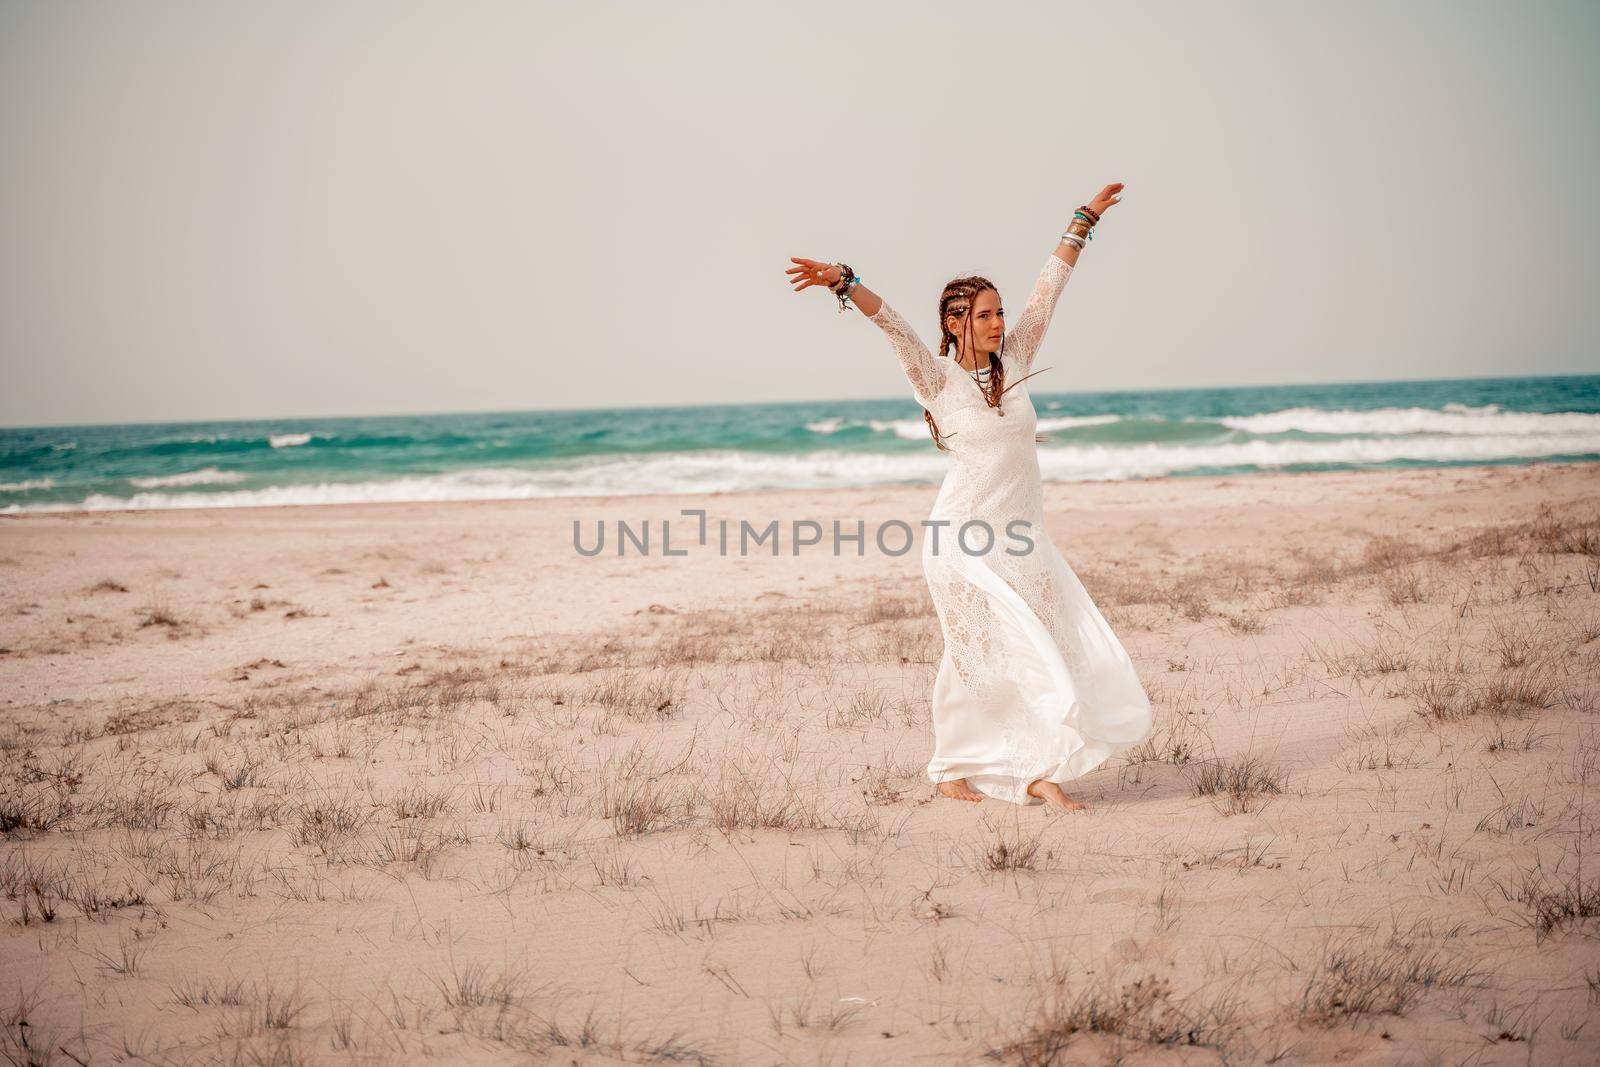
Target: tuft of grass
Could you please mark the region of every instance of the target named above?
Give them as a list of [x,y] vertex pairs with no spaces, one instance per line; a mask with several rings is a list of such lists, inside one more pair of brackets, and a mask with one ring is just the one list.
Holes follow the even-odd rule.
[[1413,641],[1393,627],[1380,623],[1373,635],[1370,643],[1357,643],[1348,647],[1330,648],[1314,643],[1307,649],[1308,656],[1319,662],[1330,677],[1349,675],[1359,677],[1409,671],[1416,665]]
[[421,783],[411,783],[395,792],[388,800],[388,806],[398,819],[432,818],[454,810],[453,791],[447,788],[431,789]]
[[832,703],[825,714],[825,725],[831,729],[861,729],[873,723],[884,723],[891,707],[886,693],[876,689],[857,688],[851,691],[844,703]]
[[821,811],[822,795],[818,790],[800,787],[793,780],[793,770],[782,767],[776,757],[768,755],[764,760],[725,758],[716,779],[709,782],[704,800],[711,825],[724,834],[731,834],[738,828],[798,831],[825,829],[831,824]]
[[222,979],[189,977],[180,980],[178,984],[168,987],[176,1004],[196,1010],[204,1006],[243,1006],[254,1002],[256,997],[249,984],[243,980],[231,977]]
[[1538,732],[1534,724],[1527,724],[1518,737],[1507,733],[1504,717],[1496,716],[1492,721],[1491,732],[1486,745],[1486,751],[1493,752],[1530,751],[1544,744],[1551,734]]
[[431,876],[436,858],[443,850],[447,842],[444,836],[438,833],[428,832],[409,822],[387,828],[380,833],[372,850],[372,862],[381,867],[393,863],[414,864],[425,878]]
[[1203,761],[1191,769],[1185,768],[1195,795],[1213,798],[1223,812],[1230,815],[1258,810],[1269,797],[1284,793],[1289,773],[1257,753],[1247,753],[1234,759],[1215,759]]
[[1190,1046],[1225,1050],[1239,1033],[1239,1001],[1231,989],[1207,1001],[1197,997],[1181,998],[1174,995],[1170,978],[1148,975],[1114,986],[1107,980],[1068,994],[1060,981],[1046,983],[1047,992],[1035,1017],[1021,1034],[991,1049],[987,1058],[1034,1064],[1073,1062],[1071,1047],[1079,1034],[1104,1034],[1151,1046]]
[[98,960],[101,972],[123,976],[136,976],[139,972],[143,957],[148,951],[150,946],[143,939],[139,931],[135,930],[131,938],[124,934],[119,937],[118,951],[114,954],[97,949],[91,949],[91,955]]
[[1301,1018],[1315,1025],[1328,1026],[1360,1015],[1377,1014],[1404,1015],[1426,991],[1437,988],[1457,987],[1470,983],[1478,974],[1471,965],[1445,959],[1438,951],[1426,949],[1395,937],[1378,946],[1358,936],[1328,949],[1305,983],[1298,1008]]
[[493,970],[486,963],[474,962],[458,968],[454,967],[446,976],[433,978],[432,982],[439,990],[446,1005],[453,1009],[470,1009],[482,1007],[511,1007],[523,999],[526,973],[524,968]]
[[1503,618],[1495,618],[1490,623],[1491,633],[1489,648],[1496,656],[1502,669],[1516,669],[1528,664],[1539,646],[1539,635],[1532,631],[1510,624]]
[[72,815],[74,809],[70,794],[55,790],[49,791],[25,788],[14,782],[0,783],[0,835],[44,834]]
[[1556,706],[1562,699],[1561,688],[1548,671],[1539,670],[1535,663],[1502,673],[1475,687],[1451,678],[1428,678],[1412,680],[1398,690],[1397,695],[1407,699],[1416,715],[1442,722],[1461,721],[1477,715],[1516,716]]
[[1398,693],[1410,703],[1413,711],[1422,716],[1440,721],[1456,721],[1472,715],[1472,702],[1464,697],[1462,684],[1452,679],[1424,678],[1409,681]]
[[1419,566],[1407,564],[1383,573],[1380,577],[1379,583],[1385,602],[1392,606],[1398,607],[1406,604],[1426,602],[1430,598],[1431,588],[1425,581]]
[[1547,552],[1577,554],[1587,556],[1600,556],[1600,514],[1582,518],[1557,516],[1549,504],[1541,506],[1535,518],[1525,528],[1528,539]]
[[225,792],[244,788],[263,787],[270,781],[266,758],[247,750],[240,755],[236,763],[226,764],[215,756],[208,757],[204,769],[218,777]]
[[925,597],[899,597],[876,594],[868,605],[865,621],[870,624],[884,621],[915,618],[921,616],[930,616],[934,614],[931,600]]
[[[1202,721],[1193,709],[1192,694],[1180,693],[1169,713],[1158,715],[1151,736],[1125,754],[1125,763],[1134,767],[1149,763],[1162,763],[1182,767],[1201,757],[1201,753],[1213,750],[1213,742]],[[1150,695],[1153,700],[1160,701],[1172,695],[1168,690],[1153,689]]]
[[1031,870],[1035,868],[1039,846],[1037,842],[1006,840],[1003,836],[983,853],[983,865],[986,869],[995,871],[1014,870]]
[[148,602],[139,609],[141,614],[137,626],[142,629],[153,626],[161,626],[176,630],[184,624],[184,620],[174,612],[166,598],[155,594]]
[[684,824],[693,816],[698,800],[678,775],[688,763],[693,751],[693,745],[674,762],[668,763],[643,739],[635,741],[625,752],[608,754],[599,768],[599,801],[601,817],[611,820],[614,832],[620,837],[637,837]]
[[632,859],[615,849],[590,848],[586,851],[598,885],[625,888],[639,884],[640,877],[634,868]]
[[256,1003],[261,1025],[267,1030],[281,1030],[289,1028],[307,1006],[307,1001],[299,987],[288,990],[269,985]]
[[636,721],[661,721],[671,719],[684,703],[682,680],[674,673],[628,669],[606,679],[590,684],[587,691],[580,699],[620,713]]
[[1160,591],[1158,602],[1191,621],[1202,621],[1211,615],[1211,603],[1196,577],[1186,577]]
[[678,792],[659,779],[647,778],[640,780],[608,780],[602,784],[600,816],[611,820],[614,832],[620,837],[639,837],[657,831],[671,828],[679,822],[676,813],[683,808]]
[[1237,613],[1221,612],[1220,616],[1231,632],[1239,634],[1259,634],[1265,631],[1266,623],[1261,615],[1254,613]]
[[1528,924],[1535,932],[1537,940],[1542,940],[1570,923],[1600,916],[1600,878],[1585,877],[1581,871],[1574,871],[1573,875],[1554,885],[1537,873],[1526,874],[1517,886],[1499,886],[1504,898],[1529,906]]
[[314,848],[319,854],[328,855],[340,844],[367,824],[371,813],[367,805],[353,795],[335,796],[324,795],[301,801],[290,810],[291,838],[294,845]]
[[107,784],[86,801],[83,810],[89,824],[97,828],[123,828],[139,830],[157,830],[165,828],[175,808],[170,791],[151,785],[138,787],[132,792],[124,792],[115,786]]

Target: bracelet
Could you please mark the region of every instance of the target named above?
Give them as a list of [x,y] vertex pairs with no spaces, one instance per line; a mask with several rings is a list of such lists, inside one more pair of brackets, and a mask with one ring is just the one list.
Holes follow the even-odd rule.
[[849,294],[860,281],[853,270],[848,264],[838,263],[841,273],[840,281],[834,286],[829,287],[839,300],[839,313],[843,313],[846,307],[851,303]]

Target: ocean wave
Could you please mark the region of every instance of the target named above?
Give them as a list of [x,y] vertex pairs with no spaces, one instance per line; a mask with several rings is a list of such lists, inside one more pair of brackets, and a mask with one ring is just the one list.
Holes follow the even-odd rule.
[[128,478],[129,483],[138,488],[147,489],[204,485],[233,484],[244,480],[244,475],[238,472],[221,470],[213,466],[201,469],[172,475],[135,478]]
[[[850,420],[833,417],[806,423],[806,430],[823,435],[835,434],[841,430],[864,426],[878,433],[892,433],[898,438],[912,440],[932,440],[925,419],[919,418]],[[1038,418],[1039,432],[1048,432],[1078,427],[1103,425],[1122,421],[1123,416],[1112,414],[1081,416],[1055,416]]]
[[875,433],[891,433],[900,438],[909,439],[928,438],[928,433],[925,421],[920,417],[913,419],[879,419],[849,420],[842,417],[830,417],[804,423],[806,431],[825,436],[846,430],[864,427]]
[[54,480],[48,477],[39,479],[30,479],[18,482],[8,482],[0,483],[0,492],[24,492],[51,489],[55,484]]
[[[0,512],[75,511],[519,499],[578,496],[645,496],[783,489],[825,489],[897,484],[938,484],[948,468],[950,457],[930,449],[913,453],[870,453],[827,451],[787,454],[722,451],[607,457],[532,468],[481,467],[446,473],[357,482],[283,485],[244,490],[144,491],[125,496],[94,494],[81,501],[6,505]],[[1462,464],[1560,457],[1600,457],[1600,433],[1542,435],[1408,436],[1327,441],[1265,440],[1205,444],[1069,445],[1038,449],[1043,477],[1058,481],[1118,480],[1215,469],[1270,470],[1299,465],[1359,466],[1409,461]]]
[[1296,465],[1365,465],[1402,462],[1468,463],[1534,459],[1550,457],[1600,455],[1600,432],[1531,437],[1510,435],[1458,436],[1408,436],[1384,438],[1352,438],[1334,441],[1250,441],[1201,445],[1077,446],[1039,449],[1042,475],[1060,480],[1108,480],[1153,476],[1207,468],[1250,468],[1266,470]]
[[1103,425],[1121,422],[1124,416],[1112,414],[1085,416],[1060,416],[1042,417],[1037,419],[1037,428],[1039,432],[1047,432],[1078,427]]
[[346,483],[323,483],[190,493],[142,492],[126,496],[91,494],[83,502],[0,506],[0,512],[85,511],[274,506],[337,503],[455,501],[590,496],[710,493],[781,488],[840,488],[912,482],[937,482],[948,466],[948,458],[937,454],[904,455],[845,453],[818,453],[779,455],[732,452],[706,452],[623,458],[536,469],[478,468],[443,474]]
[[[1366,410],[1299,407],[1248,415],[1190,416],[1179,419],[1155,414],[1137,417],[1115,414],[1061,416],[1040,414],[1037,428],[1044,433],[1130,421],[1174,424],[1208,423],[1261,436],[1295,432],[1341,436],[1353,435],[1386,436],[1429,434],[1468,436],[1499,435],[1541,436],[1600,431],[1600,414],[1577,412],[1548,413],[1505,411],[1498,405],[1469,406],[1451,403],[1438,408],[1390,407]],[[923,418],[849,420],[842,417],[829,417],[805,423],[807,431],[825,436],[864,426],[877,433],[892,433],[901,439],[920,440],[929,436]]]
[[1442,409],[1412,407],[1357,410],[1300,407],[1260,414],[1206,419],[1240,431],[1261,435],[1295,431],[1334,435],[1362,434],[1378,435],[1442,434],[1479,436],[1487,434],[1540,436],[1586,432],[1600,434],[1600,414],[1573,412],[1547,413],[1502,411],[1496,404],[1475,408],[1450,403]]
[[269,435],[269,445],[275,449],[305,445],[311,440],[313,435],[309,433],[286,433],[286,434]]
[[920,416],[915,419],[868,420],[867,425],[876,432],[891,432],[898,438],[912,440],[932,440],[925,418]]

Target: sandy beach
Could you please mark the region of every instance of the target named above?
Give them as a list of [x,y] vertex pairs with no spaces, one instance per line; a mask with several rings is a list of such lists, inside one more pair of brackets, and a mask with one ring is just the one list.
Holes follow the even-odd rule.
[[[1600,465],[1545,464],[1045,484],[1049,533],[1128,648],[1157,710],[1155,737],[1075,783],[1081,813],[938,799],[927,779],[930,689],[942,644],[917,555],[807,549],[724,554],[692,542],[687,507],[736,522],[919,523],[934,488],[15,515],[0,516],[0,782],[0,1007],[12,1062],[291,1063],[1050,1063],[1592,1063],[1600,1034]],[[572,525],[666,520],[682,556],[575,552]]]

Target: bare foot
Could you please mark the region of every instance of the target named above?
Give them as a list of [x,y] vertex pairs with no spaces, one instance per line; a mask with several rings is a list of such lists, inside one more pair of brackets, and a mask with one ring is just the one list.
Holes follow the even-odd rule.
[[981,802],[982,796],[972,789],[963,778],[955,780],[938,783],[937,789],[940,794],[947,797],[974,802]]
[[1061,789],[1058,784],[1040,779],[1030,783],[1026,791],[1029,795],[1042,798],[1046,804],[1069,811],[1085,809],[1086,805],[1073,799]]

